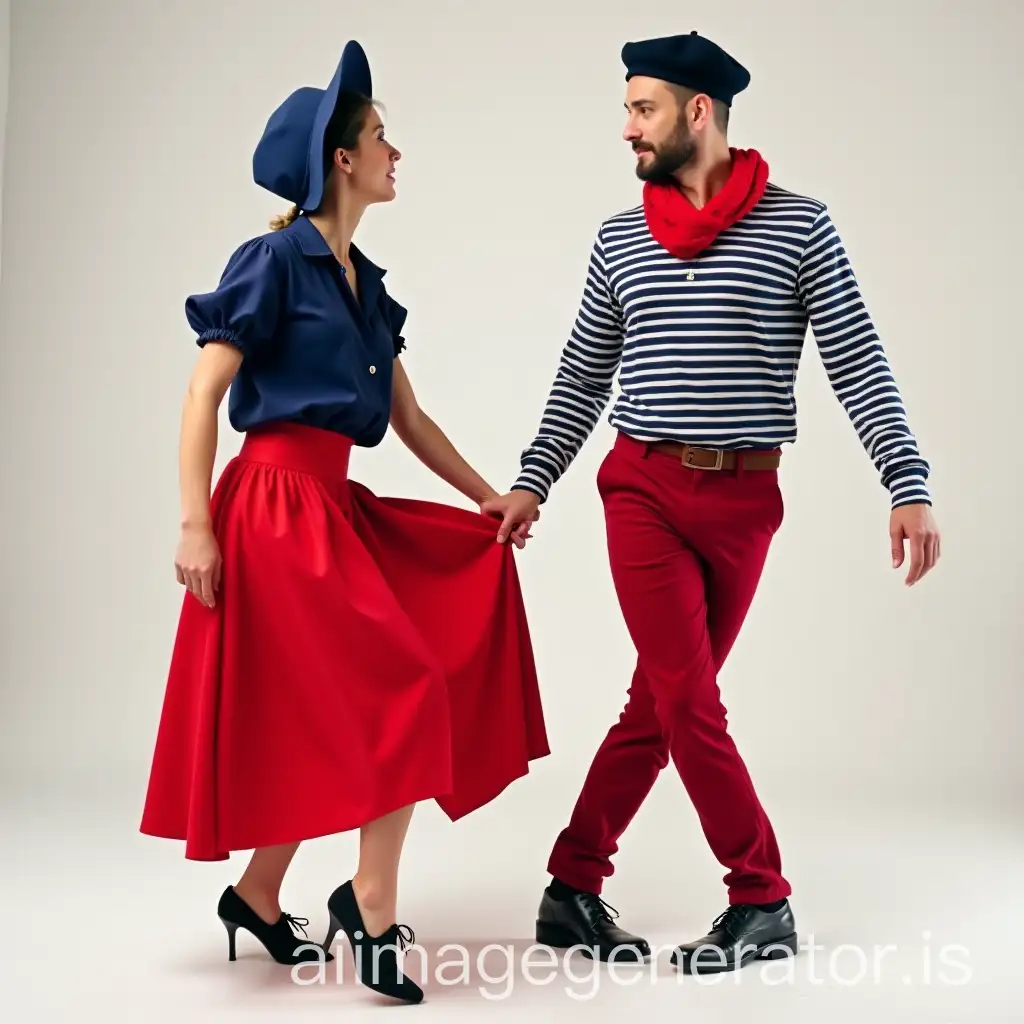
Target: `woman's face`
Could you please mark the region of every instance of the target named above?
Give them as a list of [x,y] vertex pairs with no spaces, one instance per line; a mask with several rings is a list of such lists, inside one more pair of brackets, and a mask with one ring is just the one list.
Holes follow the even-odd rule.
[[348,163],[349,187],[368,202],[387,202],[395,198],[395,165],[402,155],[386,140],[383,124],[376,108],[371,108],[355,149],[344,153]]

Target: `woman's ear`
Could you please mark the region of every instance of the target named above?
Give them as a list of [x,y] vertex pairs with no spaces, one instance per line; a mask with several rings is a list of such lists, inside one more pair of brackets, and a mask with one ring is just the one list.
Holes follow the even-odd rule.
[[333,158],[333,166],[342,173],[348,174],[352,172],[352,164],[346,151],[340,148],[335,150]]

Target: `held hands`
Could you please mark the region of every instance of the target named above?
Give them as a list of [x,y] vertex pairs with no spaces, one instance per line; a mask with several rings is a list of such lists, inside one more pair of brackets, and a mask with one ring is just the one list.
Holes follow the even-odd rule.
[[175,559],[177,580],[206,607],[213,608],[215,604],[214,595],[220,584],[222,562],[220,550],[210,526],[183,526]]
[[531,537],[530,526],[540,518],[539,506],[541,500],[531,492],[523,490],[513,490],[503,496],[495,495],[480,503],[480,510],[486,515],[502,520],[496,538],[498,543],[505,543],[510,539],[519,548],[525,547],[526,540]]
[[923,502],[895,508],[891,513],[890,522],[891,551],[894,569],[900,567],[904,562],[905,542],[909,540],[911,557],[908,573],[905,582],[907,586],[912,586],[934,567],[940,555],[940,535],[929,506]]

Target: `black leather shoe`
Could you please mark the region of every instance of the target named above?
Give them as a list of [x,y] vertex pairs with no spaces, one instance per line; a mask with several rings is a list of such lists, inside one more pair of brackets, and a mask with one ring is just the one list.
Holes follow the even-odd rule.
[[645,962],[650,956],[650,948],[647,941],[616,926],[611,915],[618,913],[596,894],[577,892],[557,900],[546,888],[539,908],[536,926],[536,941],[553,948],[566,949],[578,945],[585,947],[580,951],[590,958],[622,964]]
[[379,936],[368,936],[354,890],[350,879],[337,888],[328,899],[330,924],[327,936],[323,944],[325,949],[330,947],[337,932],[343,930],[351,944],[360,981],[374,992],[409,1003],[420,1003],[424,996],[423,990],[412,979],[405,976],[401,961],[406,944],[416,941],[409,926],[394,923]]
[[756,960],[779,959],[796,954],[798,946],[795,922],[788,900],[781,909],[773,912],[765,911],[748,904],[732,905],[713,922],[710,932],[700,939],[677,946],[671,957],[672,964],[692,975],[734,970]]
[[334,956],[306,938],[299,938],[292,929],[299,929],[305,937],[305,926],[309,924],[308,918],[297,918],[283,912],[273,925],[268,924],[237,894],[232,886],[228,886],[220,897],[217,912],[228,933],[229,945],[229,960],[234,961],[236,957],[236,934],[239,927],[247,930],[261,943],[276,962],[286,964],[314,962],[331,962]]

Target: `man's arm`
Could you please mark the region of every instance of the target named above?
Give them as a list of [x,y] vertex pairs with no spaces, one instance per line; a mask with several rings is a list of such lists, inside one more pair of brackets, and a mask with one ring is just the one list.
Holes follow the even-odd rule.
[[929,468],[910,429],[903,403],[883,348],[867,310],[845,248],[827,211],[823,209],[817,216],[800,262],[798,285],[831,386],[852,421],[859,438],[891,496],[891,508],[917,503],[932,504],[927,485]]
[[889,493],[893,508],[916,503],[932,504],[928,489],[929,466],[910,430],[902,401],[884,349],[866,307],[843,243],[826,209],[821,211],[814,222],[800,265],[798,288],[806,309],[828,379]]
[[563,349],[553,384],[542,415],[538,432],[531,445],[522,452],[520,473],[510,493],[487,501],[480,506],[483,513],[502,519],[497,534],[497,542],[504,543],[511,537],[518,542],[528,537],[530,524],[539,517],[539,505],[546,500],[553,485],[565,472],[595,427],[610,398],[615,377],[621,361],[624,336],[624,321],[622,311],[609,286],[602,236],[599,231],[591,252],[581,303],[569,339]]
[[800,263],[798,285],[832,388],[844,407],[891,497],[889,536],[893,567],[903,565],[906,541],[910,544],[911,562],[905,583],[914,585],[935,566],[940,554],[940,536],[930,510],[931,500],[927,486],[929,466],[921,454],[910,428],[900,395],[885,354],[862,297],[845,249],[826,210],[817,216]]
[[568,341],[563,350],[553,384],[543,412],[538,432],[532,444],[522,452],[520,474],[512,489],[530,491],[542,502],[546,501],[552,486],[563,475],[594,429],[611,396],[614,380],[621,360],[624,334],[622,310],[612,293],[607,277],[603,243],[600,232],[592,248],[580,307]]

